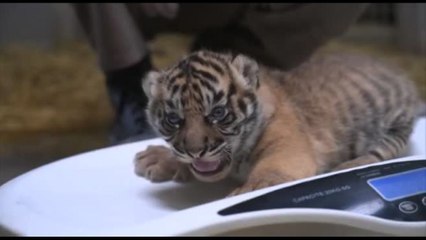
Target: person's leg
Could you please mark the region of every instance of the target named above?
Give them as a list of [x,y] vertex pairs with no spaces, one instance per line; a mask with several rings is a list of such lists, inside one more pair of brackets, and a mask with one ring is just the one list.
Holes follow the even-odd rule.
[[261,42],[249,29],[242,26],[241,22],[250,6],[249,4],[239,3],[241,4],[222,4],[218,3],[212,4],[198,4],[189,3],[185,4],[181,4],[181,11],[179,16],[174,23],[175,29],[192,33],[194,38],[190,51],[195,51],[203,49],[220,52],[247,53],[242,50],[257,48],[261,47]]
[[[362,13],[368,4],[324,4],[254,3],[234,6],[233,16],[227,18],[226,22],[219,20],[217,25],[212,24],[197,34],[191,50],[207,49],[215,51],[242,53],[252,57],[263,64],[286,70],[293,68],[307,59],[320,47],[333,38],[342,34]],[[223,9],[227,9],[227,4],[216,4],[216,9],[210,13],[216,16],[218,12],[222,13]],[[209,19],[209,11],[204,12],[205,18]],[[219,18],[210,15],[210,20]]]
[[147,99],[142,90],[141,84],[141,80],[144,74],[149,71],[152,67],[145,40],[141,35],[136,25],[125,4],[117,3],[92,3],[88,4],[73,4],[77,16],[89,40],[97,55],[101,69],[106,77],[106,84],[112,105],[115,111],[116,115],[110,139],[113,144],[119,143],[130,139],[136,137],[140,139],[149,138],[155,136],[145,117],[144,112],[147,103]]
[[332,39],[344,33],[358,18],[369,5],[364,3],[308,3],[310,4],[296,3],[292,4],[284,3],[266,3],[264,4],[251,4],[238,24],[247,29],[261,42],[261,47],[252,47],[244,43],[236,44],[240,49],[240,51],[247,53],[265,64],[274,66],[285,70],[297,66],[308,58],[320,47]]

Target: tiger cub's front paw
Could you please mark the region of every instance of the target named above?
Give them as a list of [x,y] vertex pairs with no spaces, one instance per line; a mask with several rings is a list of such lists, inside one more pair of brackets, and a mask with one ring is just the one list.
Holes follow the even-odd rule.
[[160,182],[172,180],[179,182],[185,182],[190,180],[192,176],[187,166],[184,164],[178,161],[173,153],[169,148],[162,146],[149,146],[146,150],[141,152],[137,153],[134,159],[135,173],[139,176],[143,177],[153,182]]

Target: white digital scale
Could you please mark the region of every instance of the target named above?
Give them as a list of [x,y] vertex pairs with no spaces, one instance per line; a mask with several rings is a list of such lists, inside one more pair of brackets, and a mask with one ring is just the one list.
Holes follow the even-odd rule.
[[12,180],[0,187],[0,232],[22,236],[183,236],[187,235],[216,236],[259,235],[274,236],[291,235],[295,236],[368,235],[399,235],[426,236],[426,117],[417,121],[410,142],[409,152],[397,159],[327,174],[270,187],[233,197],[223,198],[237,185],[233,182],[177,184],[173,182],[154,184],[133,174],[133,155],[151,144],[165,144],[161,139],[154,139],[97,150],[63,159],[35,169]]

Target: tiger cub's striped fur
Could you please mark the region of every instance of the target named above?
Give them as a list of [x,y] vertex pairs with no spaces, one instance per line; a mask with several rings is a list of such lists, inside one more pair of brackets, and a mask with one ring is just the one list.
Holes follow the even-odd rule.
[[150,72],[144,81],[144,90],[149,99],[147,113],[150,123],[169,144],[171,149],[153,145],[135,157],[135,172],[153,181],[163,181],[167,180],[186,181],[193,176],[202,181],[217,181],[231,175],[240,177],[244,183],[231,194],[236,194],[310,176],[327,171],[372,163],[396,157],[404,148],[411,132],[418,100],[414,85],[400,73],[370,58],[352,55],[315,56],[295,69],[287,72],[270,69],[243,55],[234,56],[206,51],[198,51],[186,57],[175,66],[163,72]]

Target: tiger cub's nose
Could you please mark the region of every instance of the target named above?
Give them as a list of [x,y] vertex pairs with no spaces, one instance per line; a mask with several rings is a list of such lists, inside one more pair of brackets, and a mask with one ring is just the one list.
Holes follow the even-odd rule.
[[186,151],[189,156],[193,158],[199,158],[203,157],[206,153],[208,149],[206,145],[205,147],[201,148],[187,148]]

